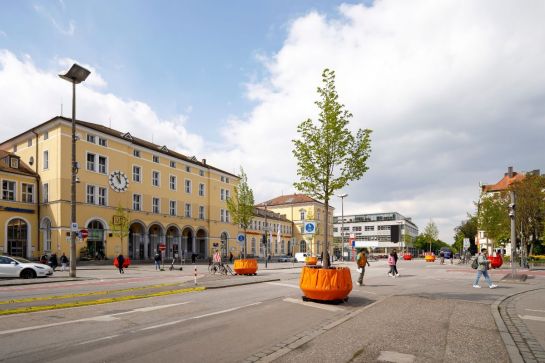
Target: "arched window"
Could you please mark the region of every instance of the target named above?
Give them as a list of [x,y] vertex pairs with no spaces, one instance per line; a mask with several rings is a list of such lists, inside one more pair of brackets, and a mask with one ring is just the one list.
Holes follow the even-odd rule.
[[306,242],[303,240],[301,240],[300,243],[300,247],[299,252],[306,252]]
[[27,246],[28,226],[26,222],[21,219],[17,218],[12,220],[8,223],[7,230],[8,254],[14,256],[23,257],[27,257]]
[[42,224],[43,244],[43,251],[51,251],[51,221],[47,218],[43,220]]

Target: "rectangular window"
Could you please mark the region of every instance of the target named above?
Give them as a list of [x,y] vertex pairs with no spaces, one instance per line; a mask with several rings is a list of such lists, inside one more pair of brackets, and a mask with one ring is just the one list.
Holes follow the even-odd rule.
[[199,186],[199,196],[204,196],[205,194],[205,185],[202,183],[200,183]]
[[139,166],[133,166],[133,181],[136,182],[141,182],[141,167]]
[[158,171],[153,171],[152,174],[152,185],[157,187],[159,186],[160,174]]
[[220,180],[221,178],[221,182],[224,182],[225,181],[225,177],[223,176],[221,176]]
[[17,145],[15,144],[13,148],[13,151],[14,153],[17,152]]
[[107,161],[106,157],[102,156],[99,156],[98,159],[98,172],[104,174],[108,173],[107,172]]
[[141,195],[135,194],[133,196],[133,210],[138,211],[140,211],[142,207]]
[[225,200],[225,189],[221,189],[220,192],[220,200],[223,200],[221,201]]
[[176,162],[172,161],[170,161],[170,167],[172,168],[176,168]]
[[224,209],[220,209],[220,222],[225,222],[225,211]]
[[27,142],[27,146],[30,147],[32,146],[32,138],[29,138]]
[[205,207],[203,206],[199,206],[199,219],[203,220],[204,218],[205,220]]
[[230,222],[230,214],[228,210],[225,210],[225,222],[228,223]]
[[177,184],[177,180],[176,176],[170,175],[170,189],[172,190],[176,190]]
[[49,140],[47,139],[49,138],[48,131],[45,131],[43,135],[43,139],[45,140]]
[[374,226],[365,226],[364,230],[367,231],[374,231]]
[[49,168],[49,158],[48,156],[49,154],[47,150],[46,150],[44,151],[43,152],[43,169],[46,170]]
[[185,192],[187,193],[191,193],[191,180],[187,180],[186,178],[185,183]]
[[300,220],[305,220],[305,211],[301,211],[300,214]]
[[30,184],[22,183],[22,202],[31,203],[33,203],[34,199],[33,197],[34,193],[34,185]]
[[106,206],[107,204],[107,188],[101,187],[99,187],[98,190],[98,204],[102,206]]
[[176,216],[177,212],[177,202],[175,201],[170,201],[169,206],[169,214],[172,216]]
[[153,198],[152,199],[152,212],[155,213],[160,213],[160,199],[155,197]]
[[94,144],[96,143],[96,140],[95,135],[89,134],[87,134],[87,141]]
[[153,162],[155,163],[159,163],[159,157],[155,155],[153,155]]
[[225,179],[226,184],[227,183],[229,183],[229,179],[227,176]]
[[11,157],[10,160],[10,164],[11,168],[16,169],[20,168],[19,167],[19,159],[15,157]]
[[95,186],[91,185],[87,185],[87,203],[90,204],[95,204]]
[[191,218],[191,204],[189,203],[185,203],[185,217]]
[[204,170],[199,170],[199,175],[202,177],[204,177]]
[[3,181],[2,182],[2,199],[6,200],[15,201],[16,189],[16,183],[13,181],[9,181],[5,180]]
[[225,200],[228,200],[230,197],[230,192],[229,190],[225,190]]
[[88,153],[87,156],[87,170],[91,171],[95,171],[96,163],[96,155],[91,153]]
[[185,167],[186,171],[186,172],[190,173],[191,172],[191,168],[188,166]]
[[43,186],[43,203],[48,203],[49,201],[49,194],[48,183],[44,183]]
[[133,156],[140,158],[141,156],[141,154],[139,150],[134,149],[133,152]]
[[107,147],[107,140],[103,138],[100,138],[99,136],[99,145],[102,146]]

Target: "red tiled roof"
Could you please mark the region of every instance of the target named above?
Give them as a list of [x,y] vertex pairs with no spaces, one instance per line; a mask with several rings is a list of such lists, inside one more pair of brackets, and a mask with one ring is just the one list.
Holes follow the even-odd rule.
[[[16,174],[25,175],[36,177],[38,175],[34,171],[19,158],[16,154],[0,149],[0,171],[3,171]],[[8,161],[4,160],[6,156],[11,156],[15,157],[19,159],[18,168],[12,168]]]
[[502,191],[507,190],[511,184],[515,183],[515,182],[523,180],[525,178],[525,174],[513,172],[513,176],[509,178],[509,175],[505,175],[502,179],[495,184],[487,185],[483,185],[482,188],[483,193]]
[[303,194],[293,194],[289,195],[285,195],[277,197],[265,202],[263,202],[257,205],[259,207],[271,206],[286,205],[296,204],[311,203],[316,203],[324,205],[325,204],[315,199]]

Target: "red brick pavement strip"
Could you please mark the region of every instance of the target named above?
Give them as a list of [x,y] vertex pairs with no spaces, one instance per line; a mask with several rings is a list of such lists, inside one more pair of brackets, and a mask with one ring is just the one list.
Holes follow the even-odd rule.
[[[518,269],[516,270],[517,274],[525,274],[529,276],[545,276],[545,270],[532,270],[522,269]],[[489,274],[496,275],[506,275],[511,274],[511,270],[509,269],[497,269],[493,270],[488,270]],[[476,270],[472,269],[463,269],[465,270],[457,269],[448,269],[447,272],[451,272],[466,273],[476,274]]]

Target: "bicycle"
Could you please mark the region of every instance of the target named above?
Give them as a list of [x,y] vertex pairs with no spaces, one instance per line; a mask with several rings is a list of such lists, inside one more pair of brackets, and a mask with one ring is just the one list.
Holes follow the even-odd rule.
[[214,274],[217,272],[221,272],[221,265],[215,263],[208,265],[208,269],[209,273]]

